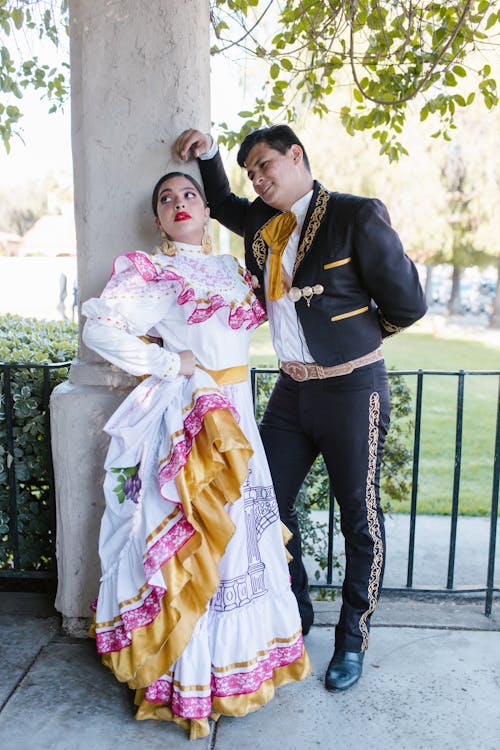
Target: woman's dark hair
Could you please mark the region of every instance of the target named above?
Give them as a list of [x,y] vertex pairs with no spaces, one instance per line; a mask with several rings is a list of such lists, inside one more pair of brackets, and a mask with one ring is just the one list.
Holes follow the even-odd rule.
[[296,144],[300,146],[303,152],[303,162],[310,173],[310,164],[305,150],[303,145],[290,127],[286,125],[276,125],[269,127],[260,129],[252,132],[245,137],[239,149],[237,156],[237,161],[240,167],[244,167],[249,153],[257,143],[264,142],[270,147],[278,151],[284,155],[292,145]]
[[158,197],[160,189],[163,183],[171,178],[182,177],[190,181],[202,199],[206,207],[208,205],[202,188],[198,181],[192,176],[186,173],[174,171],[166,174],[161,177],[156,184],[153,190],[152,197],[152,207],[155,217],[158,217],[157,208]]

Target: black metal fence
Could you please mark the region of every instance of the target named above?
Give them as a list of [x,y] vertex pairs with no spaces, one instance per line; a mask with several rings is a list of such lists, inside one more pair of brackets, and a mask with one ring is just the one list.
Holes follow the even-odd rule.
[[[467,593],[484,594],[486,616],[491,614],[494,595],[497,590],[494,581],[500,469],[500,371],[453,371],[411,370],[389,372],[389,377],[396,376],[412,377],[416,380],[414,416],[412,482],[408,547],[408,561],[406,583],[404,587],[384,589],[395,592],[445,594]],[[48,365],[26,364],[0,364],[2,375],[1,387],[2,409],[0,416],[0,432],[5,465],[0,484],[0,541],[9,554],[0,562],[0,579],[48,579],[54,581],[56,577],[55,558],[55,498],[50,446],[50,431],[49,398],[55,383],[52,376],[55,371],[68,371],[69,362]],[[454,469],[448,549],[447,582],[445,587],[422,588],[414,585],[415,538],[420,464],[424,378],[450,376],[457,380],[454,457]],[[489,547],[484,580],[470,589],[457,588],[454,583],[461,474],[465,380],[486,377],[497,379],[496,417],[492,466],[492,486],[489,530]],[[46,530],[50,548],[45,566],[38,565],[34,568],[23,565],[20,552],[21,531],[19,527],[19,496],[25,491],[19,478],[16,457],[16,430],[23,429],[16,425],[16,403],[12,388],[12,374],[19,370],[42,371],[42,383],[39,409],[44,425],[44,447],[46,458],[46,481],[44,480],[43,501],[48,521]],[[329,520],[326,577],[324,582],[313,586],[325,588],[337,588],[333,582],[335,522],[335,502],[331,495],[328,514]],[[252,368],[251,377],[254,404],[257,400],[260,375],[275,375],[279,370]]]
[[[439,371],[418,369],[420,370],[389,371],[389,377],[399,376],[416,378],[413,439],[413,454],[407,573],[405,587],[390,587],[384,586],[384,590],[396,593],[415,593],[432,595],[447,594],[484,594],[485,612],[487,616],[491,615],[494,594],[498,591],[494,578],[495,568],[500,466],[500,371]],[[419,478],[424,382],[424,378],[445,376],[457,378],[454,456],[454,472],[451,502],[450,525],[448,548],[447,578],[445,587],[416,587],[413,582],[414,576],[417,510]],[[462,451],[465,381],[466,378],[476,379],[485,377],[494,378],[498,381],[496,404],[496,415],[494,449],[491,457],[492,475],[492,488],[490,509],[489,544],[486,567],[483,580],[470,588],[461,587],[457,588],[454,584],[459,508],[460,484],[462,469]],[[334,564],[335,514],[335,498],[331,492],[329,500],[328,517],[328,540],[327,563],[325,581],[310,585],[315,588],[332,589],[339,588],[333,581]],[[254,368],[251,373],[254,404],[257,400],[259,375],[273,373],[277,374],[278,370]],[[477,424],[477,430],[482,429],[482,425]]]
[[1,363],[0,401],[0,579],[35,580],[55,581],[57,574],[55,558],[56,526],[55,494],[50,437],[50,422],[49,399],[53,388],[67,376],[70,362],[59,362],[48,364],[34,364]]

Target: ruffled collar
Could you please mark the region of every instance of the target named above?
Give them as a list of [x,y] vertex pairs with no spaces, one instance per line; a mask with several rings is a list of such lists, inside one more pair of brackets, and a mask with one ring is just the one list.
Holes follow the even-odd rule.
[[185,243],[175,243],[177,248],[179,256],[191,257],[195,258],[206,257],[211,254],[207,254],[204,249],[201,245],[193,245]]

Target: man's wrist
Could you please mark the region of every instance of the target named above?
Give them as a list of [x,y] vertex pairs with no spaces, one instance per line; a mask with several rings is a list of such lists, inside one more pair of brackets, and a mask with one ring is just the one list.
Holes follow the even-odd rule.
[[206,153],[199,156],[198,158],[201,160],[209,160],[215,157],[218,152],[218,147],[216,142],[212,135],[208,133],[207,136],[211,138],[212,143],[210,149]]

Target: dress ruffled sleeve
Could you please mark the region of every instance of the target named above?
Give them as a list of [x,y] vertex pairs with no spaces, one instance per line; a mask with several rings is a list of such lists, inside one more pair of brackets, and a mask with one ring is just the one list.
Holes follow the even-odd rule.
[[154,330],[154,325],[167,316],[170,307],[175,301],[175,293],[163,282],[158,284],[158,275],[153,261],[144,253],[137,252],[118,257],[115,261],[112,275],[101,296],[84,302],[82,310],[87,319],[83,331],[83,340],[85,344],[111,363],[136,376],[155,375],[166,380],[173,380],[179,372],[180,359],[178,354],[164,349],[156,343],[148,344],[139,338]]

